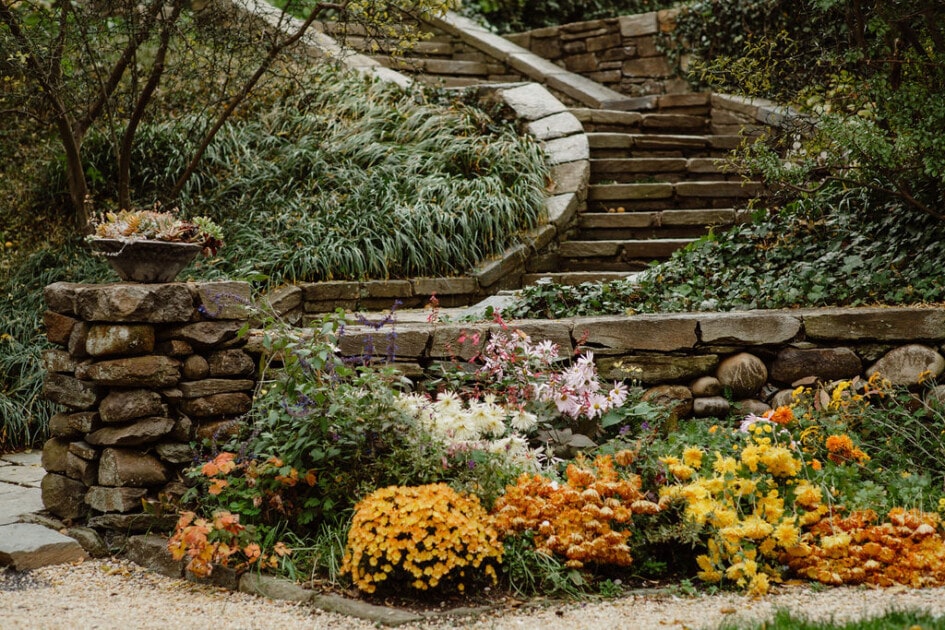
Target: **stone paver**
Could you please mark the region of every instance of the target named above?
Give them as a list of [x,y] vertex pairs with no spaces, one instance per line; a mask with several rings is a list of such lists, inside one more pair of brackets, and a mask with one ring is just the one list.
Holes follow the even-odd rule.
[[10,566],[17,570],[28,570],[48,565],[79,561],[87,557],[80,544],[74,539],[39,524],[22,522],[31,515],[40,512],[44,509],[41,495],[40,484],[45,472],[41,464],[41,453],[37,451],[0,455],[0,566]]

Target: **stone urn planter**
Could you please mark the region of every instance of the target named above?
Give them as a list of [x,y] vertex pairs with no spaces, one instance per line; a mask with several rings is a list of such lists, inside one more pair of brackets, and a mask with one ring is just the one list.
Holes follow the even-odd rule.
[[96,238],[88,240],[92,249],[102,254],[123,281],[146,283],[164,283],[173,282],[176,277],[203,249],[203,245],[199,243],[191,243],[141,239],[131,240],[104,238]]

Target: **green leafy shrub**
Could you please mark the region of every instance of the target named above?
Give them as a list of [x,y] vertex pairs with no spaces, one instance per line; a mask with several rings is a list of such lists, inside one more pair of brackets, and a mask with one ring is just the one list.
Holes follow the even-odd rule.
[[679,0],[553,0],[549,1],[531,0],[468,0],[465,4],[464,11],[475,16],[480,16],[499,32],[506,33],[622,15],[633,15],[670,7]]

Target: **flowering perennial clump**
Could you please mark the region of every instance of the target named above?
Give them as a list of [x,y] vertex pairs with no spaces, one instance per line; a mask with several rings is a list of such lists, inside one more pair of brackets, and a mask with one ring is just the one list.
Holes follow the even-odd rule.
[[894,508],[882,522],[873,510],[857,511],[844,518],[835,517],[823,520],[812,527],[802,538],[802,543],[784,554],[783,559],[798,576],[832,585],[864,583],[881,586],[900,584],[915,587],[939,586],[945,584],[945,541],[940,514]]
[[582,462],[570,464],[566,470],[567,481],[563,485],[539,475],[522,475],[516,485],[507,488],[506,494],[497,501],[493,510],[497,527],[505,536],[532,531],[537,552],[566,557],[567,567],[580,568],[590,564],[609,564],[628,567],[632,562],[631,551],[627,543],[634,514],[653,514],[660,511],[661,505],[648,500],[641,491],[642,481],[638,475],[620,475],[615,465],[629,465],[632,461],[632,452],[623,451],[614,456],[598,456],[590,467]]
[[234,559],[240,560],[231,566],[237,570],[242,570],[257,563],[274,569],[278,566],[279,560],[292,552],[281,540],[275,544],[271,554],[263,554],[263,550],[255,539],[252,530],[241,524],[239,515],[224,511],[215,512],[210,520],[198,517],[194,512],[183,510],[180,514],[174,535],[169,539],[167,547],[176,561],[188,557],[186,569],[197,577],[208,577],[212,572],[214,565],[229,566]]
[[803,457],[793,448],[789,432],[778,427],[790,421],[787,412],[778,410],[779,419],[751,417],[730,435],[734,454],[717,450],[710,455],[693,446],[685,448],[681,458],[669,456],[660,459],[677,482],[661,489],[661,498],[684,501],[684,516],[707,532],[707,553],[697,556],[700,579],[712,583],[728,580],[758,595],[767,592],[771,580],[781,580],[781,554],[794,548],[800,541],[803,526],[818,522],[827,511],[820,488],[798,477],[804,467]]
[[393,486],[375,491],[356,504],[342,567],[342,574],[350,574],[356,586],[364,592],[373,593],[385,582],[390,586],[406,585],[418,590],[453,587],[462,592],[468,584],[486,577],[491,578],[493,585],[497,580],[495,567],[502,559],[503,548],[491,519],[474,496],[461,495],[444,483],[412,487]]

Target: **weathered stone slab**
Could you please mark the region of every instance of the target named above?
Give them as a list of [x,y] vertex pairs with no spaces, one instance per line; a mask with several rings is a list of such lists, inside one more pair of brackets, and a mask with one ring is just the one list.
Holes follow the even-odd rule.
[[231,349],[212,352],[207,359],[209,370],[209,375],[213,377],[224,377],[247,376],[254,374],[256,365],[252,357],[247,354],[243,351],[238,349]]
[[178,387],[181,391],[184,398],[196,398],[209,396],[224,393],[238,392],[252,390],[255,384],[254,380],[246,379],[232,379],[212,378],[197,381],[183,382],[179,383]]
[[94,558],[104,558],[111,555],[107,545],[99,534],[93,529],[89,527],[76,526],[65,529],[65,535],[77,542],[88,555]]
[[434,332],[429,355],[434,358],[454,358],[467,361],[480,353],[489,337],[490,325],[479,323],[466,326],[452,324],[448,325],[438,326]]
[[119,324],[91,325],[86,338],[86,351],[88,355],[95,357],[114,355],[134,355],[150,353],[154,350],[155,338],[154,329],[151,325],[133,324],[123,325]]
[[195,454],[193,448],[188,444],[175,442],[159,443],[155,448],[155,450],[161,459],[175,465],[185,464],[193,461]]
[[945,310],[898,307],[890,308],[861,308],[839,309],[805,314],[803,318],[806,335],[809,339],[850,340],[869,341],[918,340],[922,339],[935,340],[945,339]]
[[0,466],[0,482],[27,487],[40,488],[42,479],[47,472],[38,461],[35,465],[10,465]]
[[197,349],[205,349],[215,347],[236,338],[237,334],[241,327],[240,322],[224,321],[214,322],[206,321],[173,328],[171,330],[162,332],[159,339],[177,339],[185,341],[193,345]]
[[618,18],[620,27],[622,37],[639,37],[647,35],[656,35],[659,31],[659,25],[656,11],[642,14],[630,16],[622,16]]
[[602,357],[596,360],[599,375],[603,378],[620,380],[634,379],[646,384],[687,381],[712,372],[716,369],[720,358],[716,355],[682,356],[656,355],[635,355],[616,357]]
[[50,512],[63,519],[77,519],[87,513],[88,508],[83,499],[87,489],[81,481],[74,480],[62,475],[50,473],[45,476],[41,483],[41,491],[42,503]]
[[693,348],[697,341],[696,330],[698,319],[694,316],[685,315],[673,316],[659,316],[640,315],[629,317],[615,317],[611,316],[574,318],[572,336],[576,339],[584,339],[584,345],[595,353],[612,354],[629,350],[671,351]]
[[80,367],[77,371],[77,376],[92,381],[96,384],[115,387],[168,387],[176,384],[180,379],[180,361],[169,357],[159,356],[142,356],[107,360]]
[[90,433],[100,427],[100,418],[98,412],[81,412],[68,415],[68,421],[71,428],[82,434]]
[[862,363],[858,356],[849,348],[808,348],[802,349],[789,347],[780,351],[775,359],[771,364],[770,375],[773,380],[783,383],[789,384],[806,377],[815,376],[826,381],[851,378],[862,373]]
[[51,311],[44,312],[44,325],[46,330],[47,340],[51,343],[62,346],[66,345],[78,320],[62,314]]
[[300,285],[306,302],[315,301],[340,300],[355,300],[359,298],[360,294],[360,286],[358,282],[342,281],[330,281],[326,282],[311,283]]
[[548,164],[553,165],[590,159],[589,146],[586,135],[579,134],[547,141],[544,146],[548,159]]
[[410,282],[405,280],[376,280],[363,282],[360,288],[360,297],[381,298],[389,298],[393,299],[397,298],[410,297],[412,293]]
[[[514,326],[515,330],[524,333],[530,337],[531,342],[535,344],[545,340],[553,341],[558,347],[557,358],[569,358],[573,356],[573,346],[571,336],[570,325],[562,322],[553,322],[543,321],[539,323],[530,321],[515,321]],[[502,332],[501,326],[493,325],[490,330],[492,335]]]
[[521,244],[513,247],[506,251],[500,258],[482,263],[475,271],[474,275],[481,287],[488,288],[498,283],[505,278],[524,272],[524,262],[528,256],[528,248]]
[[119,487],[125,486],[144,487],[159,486],[167,482],[169,478],[169,469],[152,455],[123,449],[105,448],[102,453],[98,468],[98,484],[102,486]]
[[545,205],[549,223],[555,226],[559,231],[564,229],[574,221],[580,204],[580,200],[575,193],[564,193],[555,195],[546,199]]
[[180,578],[184,575],[185,559],[174,560],[167,548],[167,538],[153,534],[146,534],[129,537],[125,555],[128,559],[142,567],[159,574],[174,578]]
[[77,440],[79,441],[74,441],[69,444],[69,452],[81,458],[91,461],[97,460],[100,455],[100,451],[83,440]]
[[158,417],[151,417],[137,420],[132,424],[124,426],[104,427],[88,435],[85,440],[90,444],[104,446],[133,446],[151,443],[157,441],[172,431],[174,427],[174,421],[168,418]]
[[877,372],[890,381],[893,385],[910,386],[917,384],[920,378],[938,378],[945,370],[945,358],[934,349],[920,344],[910,344],[892,350],[867,369],[866,374],[870,376]]
[[77,291],[84,286],[92,286],[66,282],[57,282],[47,285],[44,289],[44,300],[50,311],[69,316],[74,316],[76,312],[75,304]]
[[67,343],[68,352],[75,358],[81,359],[87,357],[86,346],[86,341],[90,325],[85,322],[78,322],[74,327]]
[[385,357],[392,354],[398,357],[419,357],[424,354],[430,335],[429,331],[417,328],[410,329],[398,328],[393,329],[386,327],[379,330],[354,330],[349,327],[340,339],[338,344],[343,356],[351,356]]
[[23,487],[10,484],[0,494],[0,525],[23,521],[29,515],[44,509],[41,493],[32,487]]
[[239,584],[239,591],[241,592],[276,600],[306,603],[310,601],[314,595],[313,591],[304,588],[292,581],[274,576],[263,575],[253,571],[242,574]]
[[141,507],[141,499],[146,496],[148,490],[137,488],[92,486],[85,495],[85,502],[93,509],[100,512],[128,512]]
[[581,198],[581,195],[586,196],[590,175],[590,161],[579,161],[556,165],[551,168],[550,176],[554,184],[554,194],[575,193]]
[[63,413],[58,413],[50,418],[48,424],[48,431],[50,436],[54,438],[59,438],[66,441],[81,436],[80,432],[75,429],[69,421],[70,415]]
[[479,286],[475,278],[467,276],[447,278],[422,277],[413,279],[413,291],[415,295],[422,296],[429,296],[434,294],[442,296],[449,295],[455,295],[474,294],[478,292]]
[[49,372],[68,374],[74,373],[78,363],[67,351],[56,349],[49,349],[44,351],[42,355],[44,368]]
[[361,619],[367,620],[382,625],[393,626],[421,622],[424,618],[419,614],[386,606],[382,606],[333,594],[314,594],[310,601],[312,605],[319,609]]
[[785,343],[793,339],[801,329],[801,318],[785,314],[769,312],[767,313],[724,313],[700,315],[699,325],[701,341],[705,343],[719,343],[749,345]]
[[62,473],[66,472],[67,466],[66,461],[70,442],[54,437],[47,440],[44,444],[42,454],[42,468],[49,472]]
[[247,318],[252,304],[250,284],[246,282],[234,281],[220,281],[216,282],[200,282],[187,285],[192,290],[200,313],[206,318],[219,320],[232,319],[242,320]]
[[192,354],[194,350],[190,344],[181,340],[166,340],[155,345],[154,353],[172,357],[185,357]]
[[580,122],[574,115],[569,112],[563,112],[531,122],[526,127],[526,131],[537,139],[541,141],[551,140],[576,134],[583,134],[584,130]]
[[227,416],[245,414],[251,407],[252,401],[250,395],[240,392],[215,394],[210,396],[182,400],[180,409],[183,413],[196,418],[203,418],[215,416]]
[[146,389],[131,389],[129,390],[112,390],[101,402],[99,406],[99,412],[101,420],[106,423],[120,423],[139,418],[151,416],[167,416],[167,408],[158,392]]
[[23,523],[14,523],[0,526],[0,565],[9,566],[18,571],[30,570],[49,565],[84,561],[88,556],[76,540],[40,525]]
[[193,299],[186,285],[181,283],[159,284],[121,284],[85,285],[76,290],[75,302],[77,315],[85,322],[120,322],[165,323],[185,322],[190,320],[194,311]]
[[66,456],[66,476],[82,482],[86,486],[92,486],[97,482],[98,476],[98,466],[97,462],[84,459],[69,451]]
[[[515,111],[518,118],[529,121],[538,120],[549,116],[567,111],[567,107],[555,98],[542,86],[535,83],[528,84],[498,91],[504,101]],[[555,66],[558,73],[564,70]]]
[[88,409],[94,406],[99,397],[99,388],[92,384],[67,375],[54,373],[46,373],[44,380],[44,396],[54,402],[77,410]]
[[282,316],[301,306],[303,298],[303,292],[297,285],[287,285],[277,288],[266,295],[265,301],[269,308],[277,315]]

